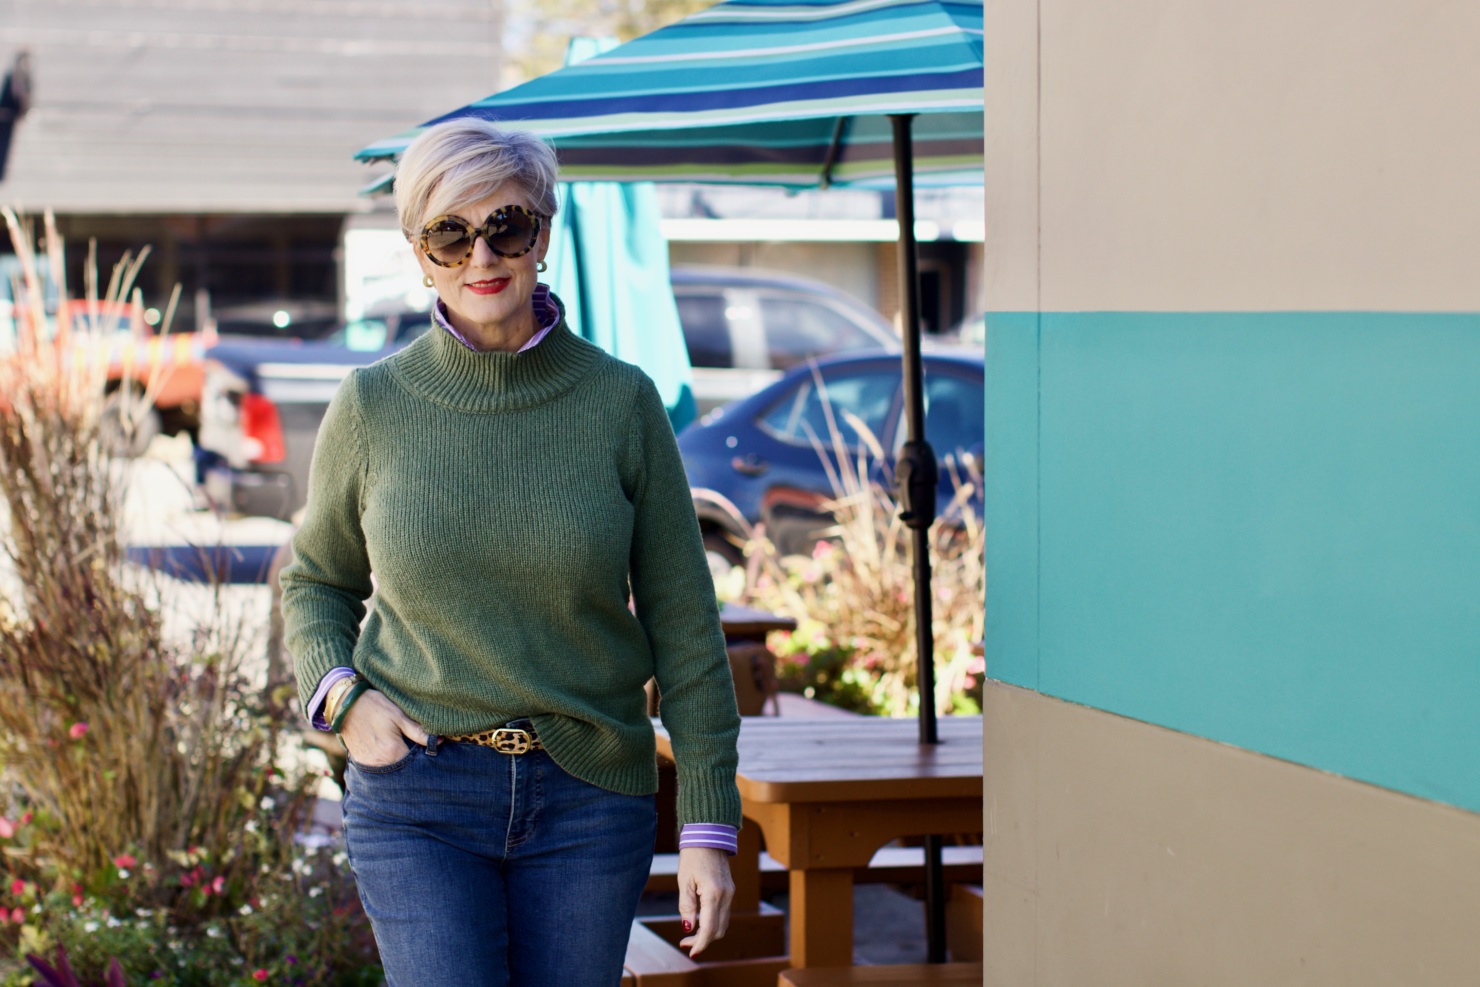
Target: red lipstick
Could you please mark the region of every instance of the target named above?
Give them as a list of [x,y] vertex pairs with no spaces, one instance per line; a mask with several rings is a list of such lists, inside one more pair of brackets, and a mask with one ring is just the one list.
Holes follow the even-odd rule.
[[467,283],[465,287],[473,293],[481,295],[491,295],[500,293],[507,287],[511,279],[507,278],[499,278]]

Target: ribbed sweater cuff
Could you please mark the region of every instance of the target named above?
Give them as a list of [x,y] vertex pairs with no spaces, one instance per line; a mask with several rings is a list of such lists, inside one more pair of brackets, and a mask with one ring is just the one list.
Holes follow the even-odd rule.
[[705,770],[685,770],[680,761],[677,772],[678,787],[677,812],[680,825],[695,823],[718,823],[741,828],[741,803],[734,772],[721,769]]

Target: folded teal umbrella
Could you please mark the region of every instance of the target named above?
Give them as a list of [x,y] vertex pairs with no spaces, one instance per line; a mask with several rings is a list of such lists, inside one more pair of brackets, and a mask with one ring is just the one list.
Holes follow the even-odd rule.
[[560,208],[553,222],[546,281],[565,305],[570,328],[618,358],[640,366],[656,383],[676,432],[696,417],[688,356],[669,279],[668,246],[660,231],[656,190],[651,184],[561,183]]
[[[694,419],[696,412],[690,365],[669,278],[668,244],[660,232],[660,211],[654,186],[646,183],[568,182],[559,185],[560,208],[552,225],[547,282],[566,307],[566,319],[574,331],[620,359],[641,367],[655,382],[676,433]],[[570,66],[616,46],[615,39],[577,38],[571,42],[566,61]]]

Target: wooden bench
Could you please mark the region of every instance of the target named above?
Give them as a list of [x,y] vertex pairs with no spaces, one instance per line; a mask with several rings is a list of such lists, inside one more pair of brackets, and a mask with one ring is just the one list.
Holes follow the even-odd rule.
[[951,963],[935,965],[923,964],[913,965],[863,966],[806,969],[783,971],[778,978],[778,987],[853,987],[857,985],[869,985],[873,987],[917,985],[921,987],[979,987],[985,977],[982,963]]
[[[702,963],[692,960],[674,944],[674,939],[666,938],[646,923],[655,922],[665,927],[663,920],[640,919],[633,922],[624,963],[621,987],[771,987],[779,974],[790,966],[787,957],[781,955],[727,959],[720,959],[723,938],[704,951]],[[674,928],[669,930],[674,938],[683,935]]]
[[951,887],[946,912],[946,930],[947,948],[954,961],[982,962],[984,946],[984,894],[981,885],[956,884]]
[[622,987],[684,987],[697,983],[697,976],[700,966],[683,952],[638,921],[634,920],[624,961]]
[[[883,847],[875,853],[868,867],[855,872],[855,883],[923,884],[924,850],[918,847]],[[982,846],[945,846],[942,852],[943,873],[947,884],[978,884],[981,880],[983,853]],[[677,891],[678,853],[655,854],[645,891],[655,893]],[[787,869],[767,853],[760,854],[761,886],[765,891],[782,891],[788,889]]]

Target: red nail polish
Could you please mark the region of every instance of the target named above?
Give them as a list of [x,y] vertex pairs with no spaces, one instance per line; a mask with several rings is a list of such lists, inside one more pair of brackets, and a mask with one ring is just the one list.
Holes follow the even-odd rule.
[[693,930],[693,924],[688,920],[683,920],[682,923],[683,928],[686,933],[691,933]]

